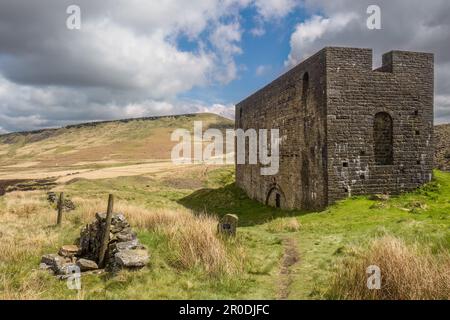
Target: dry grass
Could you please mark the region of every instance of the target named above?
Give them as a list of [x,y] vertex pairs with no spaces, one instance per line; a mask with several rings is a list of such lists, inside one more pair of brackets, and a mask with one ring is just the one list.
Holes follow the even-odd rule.
[[56,246],[58,242],[59,235],[52,228],[55,222],[55,212],[46,204],[43,192],[14,192],[6,194],[3,198],[3,202],[0,206],[0,239],[0,299],[37,299],[42,293],[45,287],[45,283],[44,279],[46,275],[33,270],[28,270],[28,265],[33,264],[37,268],[36,261],[46,248]]
[[[242,269],[242,250],[238,245],[220,237],[217,233],[217,227],[218,221],[216,217],[210,216],[205,214],[197,215],[190,211],[185,209],[172,210],[160,209],[147,210],[139,207],[125,204],[118,204],[118,211],[124,212],[132,225],[150,231],[155,231],[167,237],[172,264],[181,269],[191,269],[199,267],[203,269],[208,275],[231,274],[238,272]],[[233,246],[232,251],[230,246]]]
[[[343,263],[339,266],[329,293],[329,297],[341,299],[371,299],[394,300],[450,299],[450,256],[448,252],[434,255],[428,250],[420,249],[416,246],[407,246],[403,241],[393,237],[387,236],[374,241],[366,252],[359,250],[355,251],[354,257],[344,259]],[[366,272],[366,268],[371,265],[375,265],[380,268],[382,278],[380,290],[368,290],[367,285],[367,280],[369,276]]]
[[[37,270],[39,258],[51,248],[58,247],[64,237],[63,231],[93,221],[96,212],[106,211],[104,198],[100,200],[72,197],[78,208],[66,216],[61,229],[55,229],[55,210],[47,203],[45,192],[35,192],[15,192],[7,194],[1,199],[0,208],[0,239],[0,299],[38,299],[43,297],[49,289],[49,275]],[[190,270],[199,269],[207,275],[212,276],[234,274],[243,269],[243,249],[236,241],[226,240],[217,235],[216,229],[218,220],[214,217],[205,215],[196,215],[187,209],[177,209],[173,210],[155,209],[151,210],[124,202],[119,200],[115,205],[115,212],[123,212],[126,216],[133,228],[152,232],[161,236],[168,250],[162,253],[171,265],[180,270]]]
[[296,232],[300,230],[301,226],[298,220],[297,219],[292,217],[293,218],[281,218],[275,219],[271,221],[267,224],[267,230],[272,233],[294,232]]
[[[205,214],[197,215],[186,209],[165,209],[155,208],[150,210],[145,208],[124,202],[119,201],[115,204],[114,211],[124,213],[132,227],[162,234],[167,239],[171,264],[180,269],[202,268],[208,275],[233,274],[240,272],[243,267],[243,248],[235,241],[224,239],[217,234],[218,218]],[[77,217],[81,217],[81,222],[88,223],[92,220],[96,212],[105,212],[105,201],[95,200],[88,200],[80,198],[72,198],[77,205]]]
[[44,210],[47,209],[44,202],[42,200],[42,193],[36,192],[27,192],[29,193],[21,192],[14,192],[8,194],[5,201],[6,207],[6,213],[14,215],[18,217],[28,217],[34,214],[40,213]]
[[244,258],[243,249],[235,243],[231,245],[224,239],[218,236],[217,231],[217,218],[206,215],[184,215],[174,223],[166,225],[162,231],[168,236],[170,249],[173,253],[174,261],[177,265],[185,269],[200,267],[204,269],[209,275],[231,274],[235,274],[242,271]]
[[39,271],[33,270],[32,272],[27,274],[20,282],[18,285],[14,285],[11,280],[11,275],[5,274],[0,274],[0,299],[5,300],[36,300],[41,298],[44,293],[48,290],[48,287],[45,278],[46,275]]

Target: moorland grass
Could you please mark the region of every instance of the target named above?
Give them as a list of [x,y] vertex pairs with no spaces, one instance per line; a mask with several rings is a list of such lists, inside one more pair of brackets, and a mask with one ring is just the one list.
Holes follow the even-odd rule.
[[[1,239],[0,244],[0,294],[1,298],[116,299],[276,299],[284,241],[287,237],[297,244],[300,261],[292,266],[289,299],[356,298],[441,298],[448,294],[445,287],[433,293],[420,279],[428,283],[442,283],[436,270],[449,261],[443,258],[450,250],[450,173],[436,171],[432,182],[416,191],[382,201],[371,200],[367,197],[355,197],[341,201],[321,212],[286,211],[266,207],[250,199],[234,185],[234,167],[215,168],[181,171],[172,179],[193,178],[199,179],[199,188],[191,189],[186,185],[168,182],[171,177],[158,175],[97,180],[80,180],[58,188],[70,196],[78,206],[74,212],[66,214],[62,228],[54,228],[55,210],[46,202],[44,192],[11,193],[0,198]],[[141,241],[149,248],[151,259],[150,265],[139,272],[121,272],[117,277],[87,276],[82,278],[83,288],[81,292],[68,291],[66,284],[37,269],[41,254],[57,251],[60,245],[73,242],[84,224],[93,219],[96,210],[105,210],[107,192],[116,194],[117,208],[125,213],[136,230]],[[364,291],[365,278],[361,271],[362,266],[372,261],[381,264],[381,268],[390,274],[386,279],[386,287],[397,289],[397,295],[383,294],[375,297]],[[225,241],[216,236],[215,229],[218,217],[228,213],[238,214],[240,220],[237,238],[232,241]],[[400,278],[399,267],[406,261],[410,267],[410,274],[414,274],[414,266],[418,266],[418,270],[432,270],[416,278]],[[385,258],[399,252],[399,258],[387,265]],[[400,286],[408,279],[412,279],[413,288]]]

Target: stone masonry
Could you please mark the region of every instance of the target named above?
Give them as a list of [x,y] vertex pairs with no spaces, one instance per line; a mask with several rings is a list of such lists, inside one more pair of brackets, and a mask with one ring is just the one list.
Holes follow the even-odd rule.
[[434,55],[427,53],[392,51],[383,55],[381,68],[372,70],[372,49],[326,47],[236,106],[236,129],[280,129],[280,170],[276,176],[260,176],[260,165],[236,165],[236,184],[246,191],[250,197],[266,204],[287,209],[295,208],[309,210],[321,209],[337,200],[356,195],[381,193],[396,194],[414,189],[431,180],[433,164],[433,143]]

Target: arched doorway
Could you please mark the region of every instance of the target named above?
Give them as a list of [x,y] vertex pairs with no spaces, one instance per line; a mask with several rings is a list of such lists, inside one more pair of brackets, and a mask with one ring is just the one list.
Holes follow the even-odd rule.
[[266,201],[266,205],[277,208],[281,208],[285,207],[285,198],[284,194],[278,185],[273,185],[269,190],[267,194]]

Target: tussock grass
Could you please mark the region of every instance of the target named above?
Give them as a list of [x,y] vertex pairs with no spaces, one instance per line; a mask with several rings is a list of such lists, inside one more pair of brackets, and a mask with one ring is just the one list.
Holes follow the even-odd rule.
[[218,219],[214,216],[203,214],[195,214],[189,210],[183,209],[155,209],[149,210],[139,207],[127,204],[118,204],[118,211],[124,212],[127,218],[132,225],[145,230],[152,231],[162,234],[167,240],[168,250],[168,256],[171,264],[181,269],[192,269],[201,268],[209,275],[216,276],[222,274],[235,274],[243,270],[243,250],[238,243],[222,237],[217,234],[217,229]]
[[6,210],[0,210],[0,220],[1,218],[0,231],[1,238],[0,245],[0,262],[7,262],[12,263],[20,261],[38,253],[42,247],[48,246],[52,244],[56,241],[56,234],[52,233],[49,227],[56,222],[56,214],[43,200],[43,196],[41,192],[13,192],[5,195],[5,204]]
[[6,208],[5,212],[20,217],[28,217],[31,215],[39,213],[44,212],[49,208],[43,200],[42,192],[35,191],[29,192],[13,192],[8,194],[6,198]]
[[[450,299],[450,256],[447,250],[435,255],[428,250],[421,248],[416,245],[407,245],[400,239],[390,236],[386,236],[373,241],[367,250],[360,249],[355,251],[352,257],[346,257],[339,266],[328,294],[329,298],[342,299],[399,300]],[[380,268],[382,278],[380,290],[368,290],[367,285],[368,275],[365,268],[373,264]]]
[[49,207],[42,192],[17,192],[9,193],[3,197],[3,203],[0,208],[0,299],[37,299],[45,290],[45,279],[47,275],[28,268],[31,264],[36,270],[39,257],[45,248],[57,246],[59,236],[52,227],[56,219],[55,211]]

